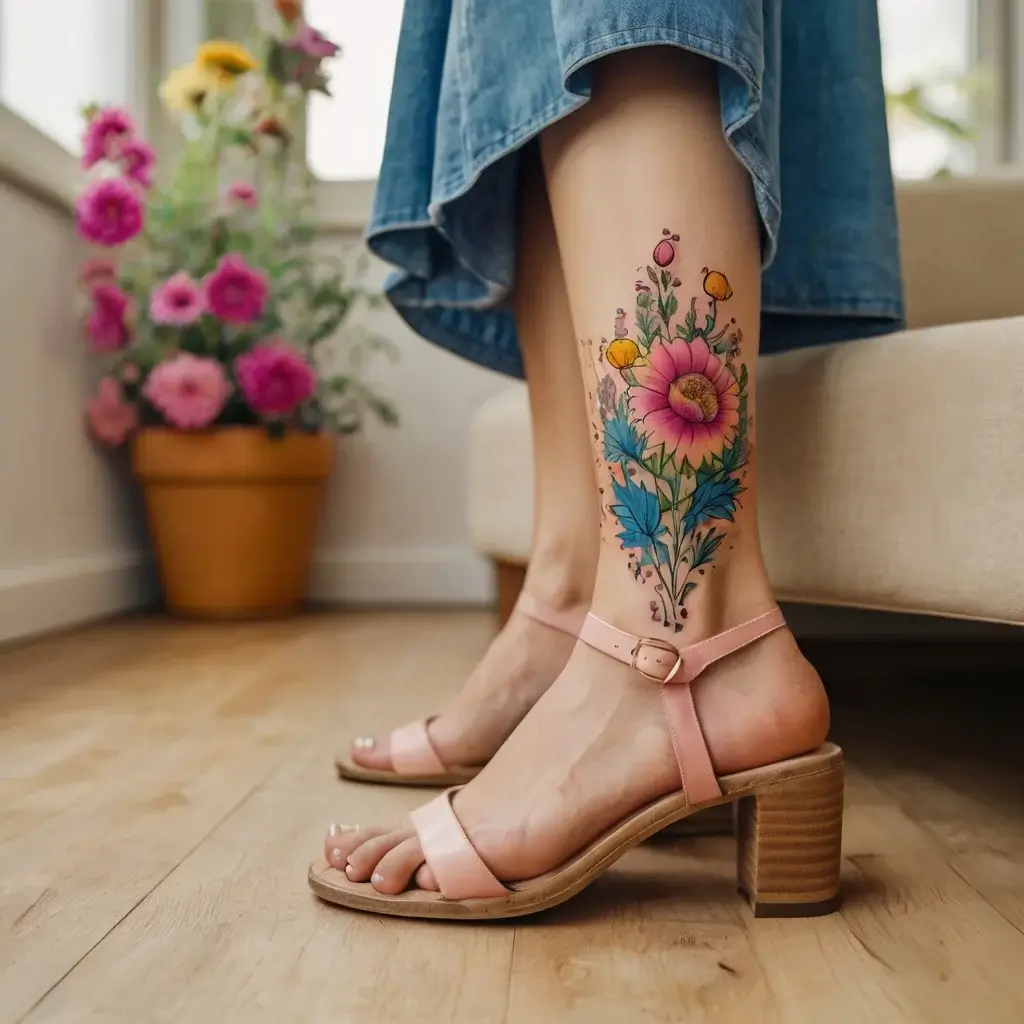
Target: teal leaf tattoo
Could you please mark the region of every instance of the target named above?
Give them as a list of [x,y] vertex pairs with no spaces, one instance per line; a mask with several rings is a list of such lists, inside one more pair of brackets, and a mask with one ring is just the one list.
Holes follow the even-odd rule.
[[642,554],[640,560],[640,566],[654,566],[660,563],[662,565],[668,565],[670,556],[669,550],[667,546],[663,541],[655,541],[653,550],[657,555],[658,560],[657,563],[652,555],[652,549],[646,549]]
[[623,529],[617,536],[622,542],[624,548],[639,548],[646,551],[653,549],[660,557],[661,549],[667,550],[663,542],[659,545],[659,539],[669,532],[661,520],[661,511],[657,495],[649,491],[643,483],[638,485],[627,475],[622,483],[612,478],[612,485],[617,503],[609,507]]
[[604,428],[604,456],[607,461],[623,465],[631,461],[639,463],[643,459],[648,439],[629,421],[627,399],[624,393],[619,400],[615,416],[605,421]]
[[704,523],[717,519],[733,521],[736,505],[736,499],[743,490],[738,481],[730,477],[717,477],[706,480],[697,486],[693,492],[689,508],[683,518],[684,527],[687,533],[691,533]]

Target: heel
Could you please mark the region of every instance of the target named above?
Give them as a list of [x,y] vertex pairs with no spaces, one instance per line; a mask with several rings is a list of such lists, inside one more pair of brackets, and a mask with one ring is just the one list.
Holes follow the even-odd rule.
[[843,768],[841,764],[818,773],[769,785],[761,792],[740,799],[737,827],[737,868],[738,888],[750,901],[755,917],[809,917],[827,914],[837,910],[841,856],[843,798]]

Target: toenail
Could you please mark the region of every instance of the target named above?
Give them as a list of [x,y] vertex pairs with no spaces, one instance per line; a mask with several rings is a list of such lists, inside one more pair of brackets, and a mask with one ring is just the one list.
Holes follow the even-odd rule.
[[341,832],[340,828],[337,824],[332,822],[329,827],[328,835],[332,837],[336,836]]
[[345,865],[345,872],[348,877],[351,878],[353,870],[353,867],[350,863]]
[[358,749],[372,749],[375,745],[375,740],[373,737],[365,736],[356,737],[353,743],[354,747]]
[[371,877],[371,883],[376,887],[384,883],[384,878],[382,874],[378,872],[374,872]]

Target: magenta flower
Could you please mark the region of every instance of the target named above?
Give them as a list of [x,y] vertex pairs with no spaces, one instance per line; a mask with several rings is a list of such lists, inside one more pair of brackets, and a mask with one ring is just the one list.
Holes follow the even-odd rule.
[[84,169],[90,169],[103,160],[113,160],[118,158],[124,147],[135,135],[135,124],[130,114],[122,108],[110,107],[101,110],[88,122],[83,138],[82,165]]
[[206,310],[206,302],[200,286],[186,272],[182,271],[175,274],[152,291],[150,298],[150,314],[154,323],[162,325],[185,326],[193,323],[201,317]]
[[89,429],[93,436],[111,448],[116,448],[121,446],[138,425],[138,412],[136,407],[126,402],[120,385],[114,378],[106,377],[100,383],[96,392],[86,405],[86,418]]
[[677,453],[680,459],[685,456],[693,467],[698,468],[704,458],[721,452],[729,435],[737,426],[739,419],[739,385],[732,372],[712,353],[705,339],[697,336],[691,344],[682,339],[654,344],[646,365],[636,363],[632,369],[638,386],[629,389],[630,403],[633,414],[641,420],[651,449],[663,443],[667,454]]
[[116,350],[122,348],[129,342],[131,334],[127,319],[130,307],[130,298],[113,282],[100,282],[92,287],[93,309],[86,322],[86,328],[94,349],[99,352]]
[[235,361],[235,372],[245,399],[254,412],[262,416],[286,416],[316,392],[316,376],[314,370],[299,352],[283,343],[266,343],[255,346]]
[[259,198],[258,191],[254,185],[245,181],[238,181],[231,184],[225,192],[225,197],[229,205],[235,205],[255,209],[258,205]]
[[112,261],[104,259],[95,259],[85,262],[80,270],[78,280],[83,287],[90,289],[100,283],[113,282],[116,276],[117,268]]
[[76,206],[78,230],[80,236],[91,243],[108,247],[119,246],[131,240],[142,231],[144,215],[143,206],[137,193],[124,179],[108,178],[95,181],[88,185],[79,198]]
[[266,275],[249,265],[241,254],[230,253],[222,257],[215,270],[204,278],[203,284],[207,307],[212,314],[229,324],[251,324],[260,318],[266,305],[269,289]]
[[139,139],[130,139],[121,147],[120,160],[124,173],[127,178],[145,189],[152,188],[156,163],[156,152],[146,141]]
[[221,413],[231,394],[231,386],[221,364],[214,359],[182,353],[170,360],[157,365],[150,373],[143,388],[143,395],[170,425],[182,429],[202,429],[211,425]]
[[300,24],[296,34],[287,45],[302,52],[317,61],[322,59],[335,57],[340,52],[340,47],[304,21]]

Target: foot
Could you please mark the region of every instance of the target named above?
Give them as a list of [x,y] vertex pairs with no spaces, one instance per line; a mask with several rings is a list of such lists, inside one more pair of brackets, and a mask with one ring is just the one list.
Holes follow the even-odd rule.
[[[564,668],[573,649],[575,639],[516,610],[493,642],[448,709],[429,723],[428,731],[432,745],[444,765],[474,766],[486,764]],[[383,770],[392,769],[389,737],[359,737],[351,745],[351,759],[362,767]]]
[[[553,869],[612,825],[650,801],[678,789],[679,775],[658,686],[604,655],[578,643],[562,673],[483,771],[454,797],[454,809],[472,843],[492,872],[505,883],[527,879]],[[767,764],[813,750],[824,741],[829,724],[828,702],[819,676],[800,653],[790,631],[782,629],[714,665],[694,683],[694,698],[715,772],[722,775]],[[354,881],[369,881],[381,893],[396,894],[410,887],[437,889],[410,823],[394,828],[333,829],[324,846],[327,860]]]

